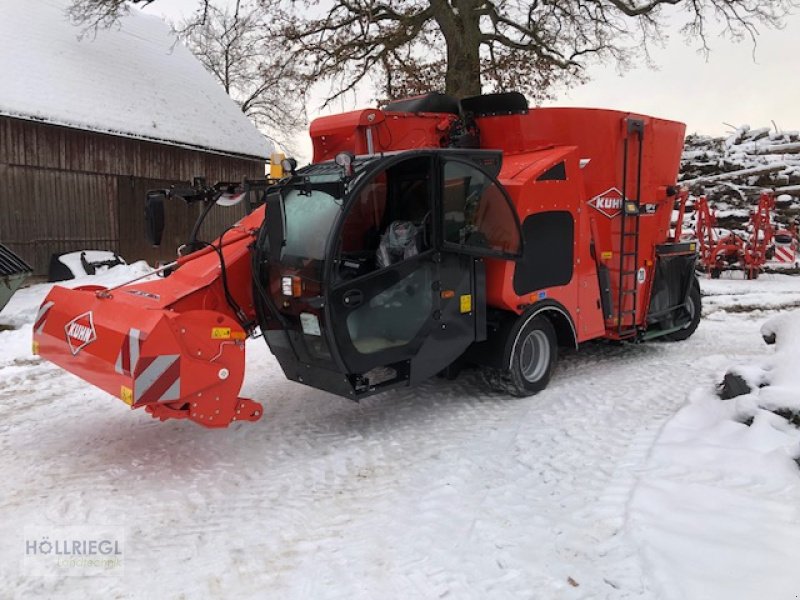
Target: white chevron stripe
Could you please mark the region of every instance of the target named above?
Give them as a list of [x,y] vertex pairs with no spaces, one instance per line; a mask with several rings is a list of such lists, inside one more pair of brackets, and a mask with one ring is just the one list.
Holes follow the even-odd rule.
[[179,355],[163,355],[158,357],[140,374],[136,378],[134,382],[135,396],[133,401],[137,402],[144,396],[152,385],[165,373],[167,369],[179,359]]
[[[53,307],[54,303],[53,301],[48,301],[47,303],[43,304],[40,308],[34,321],[36,323],[45,316],[48,311]],[[36,330],[36,333],[42,333],[42,331],[46,322],[46,319],[44,319]]]

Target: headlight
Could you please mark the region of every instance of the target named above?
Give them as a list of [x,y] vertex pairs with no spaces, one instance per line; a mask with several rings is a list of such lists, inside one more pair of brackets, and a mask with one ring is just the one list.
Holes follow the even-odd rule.
[[300,297],[302,294],[302,281],[300,277],[296,276],[283,276],[281,280],[281,291],[284,296],[293,297]]
[[284,276],[286,277],[282,277],[282,285],[281,283],[282,294],[285,296],[292,296],[292,277],[288,276]]

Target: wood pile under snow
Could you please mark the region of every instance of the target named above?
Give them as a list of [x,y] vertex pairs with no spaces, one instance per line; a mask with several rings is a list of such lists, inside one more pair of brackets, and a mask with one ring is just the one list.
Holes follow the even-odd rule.
[[693,134],[687,137],[681,164],[680,182],[689,188],[693,196],[706,194],[717,213],[722,225],[734,228],[748,220],[750,209],[757,203],[760,192],[765,189],[774,190],[776,195],[776,220],[780,223],[792,223],[800,214],[800,131],[775,131],[769,128],[755,128],[745,125],[738,128],[726,138],[717,138]]

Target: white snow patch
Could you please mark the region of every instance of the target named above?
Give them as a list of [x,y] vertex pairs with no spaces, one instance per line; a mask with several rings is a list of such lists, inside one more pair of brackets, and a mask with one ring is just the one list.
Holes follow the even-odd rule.
[[[57,285],[68,288],[73,288],[83,285],[101,285],[107,287],[113,287],[152,273],[154,269],[144,261],[138,261],[129,265],[122,265],[100,270],[93,276],[82,275],[75,279],[54,283],[30,285],[17,291],[0,313],[0,324],[16,328],[29,325],[28,340],[24,346],[27,353],[30,351],[30,329],[39,307],[53,286]],[[16,332],[0,332],[1,336]]]
[[175,37],[161,19],[134,8],[113,27],[92,32],[70,24],[65,13],[72,0],[38,0],[31,2],[0,0],[0,72],[4,76],[0,88],[0,115],[40,120],[72,127],[173,143],[256,157],[267,157],[272,147],[243,114],[222,88],[195,58]]
[[[67,267],[74,277],[84,277],[90,274],[86,272],[81,259],[82,254],[86,261],[90,263],[112,261],[120,257],[109,251],[88,250],[80,251],[63,254],[58,257],[58,260]],[[96,274],[108,270],[108,266],[101,266],[96,269]]]
[[694,391],[687,406],[667,423],[657,441],[631,501],[629,529],[638,542],[665,599],[705,598],[793,600],[800,595],[800,582],[794,565],[800,564],[800,472],[796,460],[800,455],[800,430],[770,410],[778,408],[800,409],[800,310],[773,318],[762,327],[762,333],[777,332],[776,353],[763,346],[766,357],[734,367],[751,385],[752,393],[721,402],[710,385]]

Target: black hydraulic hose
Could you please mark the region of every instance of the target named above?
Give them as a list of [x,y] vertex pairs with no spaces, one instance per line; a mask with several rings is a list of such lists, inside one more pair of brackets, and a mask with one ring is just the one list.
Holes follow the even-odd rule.
[[249,333],[253,327],[253,323],[246,318],[246,315],[241,307],[235,300],[230,292],[227,276],[227,271],[223,253],[222,252],[222,244],[225,234],[231,230],[234,226],[228,226],[219,237],[219,246],[203,241],[194,242],[201,247],[211,247],[215,252],[219,259],[223,289],[226,301],[231,309],[234,313],[240,325]]
[[205,242],[199,242],[197,238],[200,228],[210,212],[212,208],[216,205],[217,201],[221,195],[221,193],[214,195],[213,199],[207,200],[204,203],[204,207],[202,212],[195,222],[190,235],[189,243],[190,249],[197,244],[202,244]]

